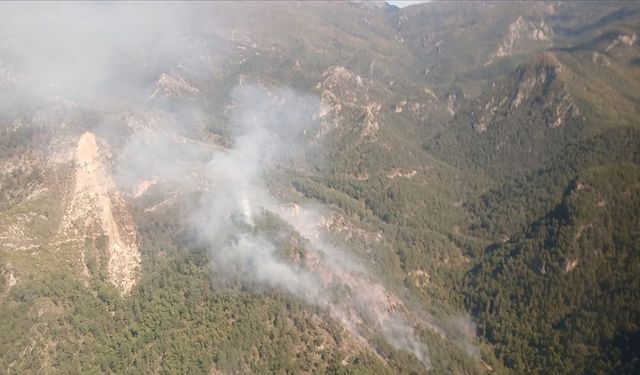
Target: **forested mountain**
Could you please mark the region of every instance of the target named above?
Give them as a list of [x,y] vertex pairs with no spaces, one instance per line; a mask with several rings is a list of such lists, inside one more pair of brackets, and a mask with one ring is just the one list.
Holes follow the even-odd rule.
[[640,6],[632,2],[429,2],[401,8],[373,2],[268,2],[144,3],[0,4],[0,368],[0,373],[202,373],[513,374],[636,373],[640,370],[640,109]]

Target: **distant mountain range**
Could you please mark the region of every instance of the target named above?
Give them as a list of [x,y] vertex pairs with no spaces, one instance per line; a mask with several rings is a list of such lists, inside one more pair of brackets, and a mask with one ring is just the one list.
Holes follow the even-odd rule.
[[640,114],[640,6],[633,2],[431,2],[400,8],[381,2],[251,2],[100,4],[0,4],[0,326],[0,373],[357,373],[369,374],[458,373],[571,374],[638,373],[640,366]]

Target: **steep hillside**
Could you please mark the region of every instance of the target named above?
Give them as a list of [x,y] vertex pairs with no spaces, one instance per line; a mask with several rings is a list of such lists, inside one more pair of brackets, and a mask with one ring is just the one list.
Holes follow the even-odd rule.
[[505,364],[518,372],[535,373],[634,373],[638,371],[638,322],[640,311],[636,303],[639,288],[636,276],[640,265],[637,252],[638,234],[640,171],[636,163],[596,167],[580,174],[567,188],[561,203],[525,230],[505,243],[491,248],[483,260],[470,272],[467,282],[467,294],[470,306],[478,317],[478,328],[496,347],[496,351]]
[[0,5],[0,283],[0,373],[360,373],[364,374],[633,373],[638,371],[638,244],[640,137],[640,6],[629,2],[430,2],[400,9],[364,2],[217,2],[209,3],[166,3]]

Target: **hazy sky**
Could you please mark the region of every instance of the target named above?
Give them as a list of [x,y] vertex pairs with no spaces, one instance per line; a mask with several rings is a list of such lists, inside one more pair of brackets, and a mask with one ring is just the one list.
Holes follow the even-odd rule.
[[386,2],[390,4],[402,8],[411,5],[422,3],[429,1],[430,0],[395,0],[393,1],[388,1]]

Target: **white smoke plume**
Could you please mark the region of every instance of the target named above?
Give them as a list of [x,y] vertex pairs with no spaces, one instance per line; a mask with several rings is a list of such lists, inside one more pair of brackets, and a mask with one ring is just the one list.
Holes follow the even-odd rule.
[[[108,138],[124,140],[121,145],[114,145],[115,180],[129,192],[144,179],[202,193],[198,206],[186,215],[184,222],[197,233],[197,241],[210,249],[212,272],[223,277],[241,281],[258,291],[275,288],[326,310],[352,334],[365,342],[373,335],[382,335],[394,348],[412,353],[426,368],[430,367],[429,353],[418,334],[416,325],[429,326],[365,268],[364,263],[346,249],[329,241],[319,224],[328,214],[322,207],[295,204],[277,198],[269,181],[271,173],[305,166],[308,158],[320,155],[311,147],[322,147],[318,142],[307,142],[306,131],[318,125],[314,118],[319,106],[319,98],[288,89],[250,85],[239,85],[231,95],[230,127],[232,144],[225,147],[198,139],[208,101],[179,102],[168,105],[158,99],[156,81],[164,78],[178,93],[182,84],[189,95],[206,95],[207,78],[217,69],[216,62],[224,59],[226,50],[215,42],[216,29],[226,27],[224,6],[176,3],[149,4],[141,3],[41,4],[4,4],[0,6],[0,88],[8,87],[27,100],[63,97],[76,104],[103,113],[102,124],[90,124]],[[276,238],[261,227],[264,220],[276,220],[284,227],[304,239],[304,256],[296,261],[284,253]],[[199,78],[193,82],[171,77],[169,73],[178,70]]]
[[[373,326],[373,333],[382,334],[394,348],[412,353],[428,368],[430,364],[427,347],[421,343],[409,322],[410,314],[401,301],[370,275],[361,262],[346,250],[327,243],[319,226],[322,216],[317,209],[279,201],[269,192],[264,177],[271,170],[300,158],[306,130],[315,125],[313,117],[318,108],[317,98],[281,89],[270,90],[257,86],[245,85],[237,88],[233,95],[235,106],[232,122],[238,133],[231,149],[214,153],[204,169],[213,189],[203,196],[199,210],[188,218],[203,240],[211,248],[213,272],[222,273],[259,287],[279,288],[312,304],[326,308],[353,334],[366,342],[365,331]],[[278,253],[276,242],[261,232],[256,223],[256,216],[268,212],[275,215],[306,240],[306,259],[295,263]],[[348,289],[347,296],[334,291],[338,289]]]

